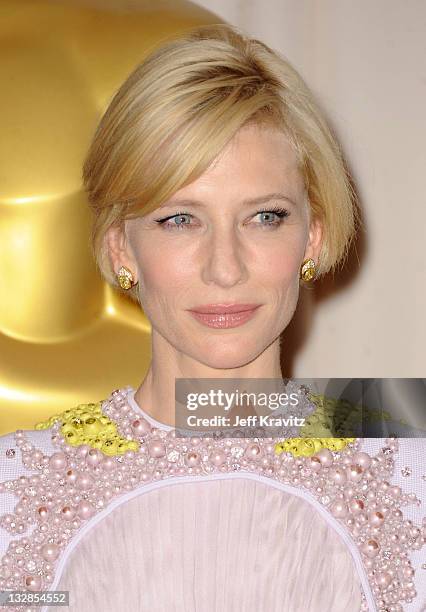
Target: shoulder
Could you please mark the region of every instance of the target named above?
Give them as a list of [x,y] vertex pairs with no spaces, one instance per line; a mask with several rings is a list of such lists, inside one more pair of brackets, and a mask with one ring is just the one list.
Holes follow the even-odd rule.
[[35,473],[29,462],[29,453],[37,453],[32,455],[36,461],[41,461],[44,455],[51,455],[54,451],[50,430],[25,430],[25,442],[21,437],[21,429],[0,437],[0,557],[5,553],[14,535],[18,535],[23,532],[23,525],[14,522],[14,512],[17,500],[16,481],[23,487],[28,486],[28,495],[32,494],[31,478]]
[[99,446],[99,440],[105,441],[115,427],[108,418],[104,417],[101,408],[102,402],[81,404],[53,415],[44,421],[36,422],[33,429],[19,430],[0,436],[0,557],[5,553],[12,538],[22,532],[23,525],[16,522],[14,514],[17,500],[22,494],[33,496],[34,485],[42,470],[47,466],[52,456],[60,450],[57,443],[57,432],[61,433],[69,444],[76,446],[88,442],[93,446]]
[[[41,430],[34,429],[28,430],[17,430],[8,434],[0,436],[0,482],[16,477],[21,471],[26,469],[23,460],[25,453],[35,447],[39,448],[45,453],[53,452],[53,446],[51,438],[51,428]],[[23,432],[28,442],[24,443],[21,439]]]

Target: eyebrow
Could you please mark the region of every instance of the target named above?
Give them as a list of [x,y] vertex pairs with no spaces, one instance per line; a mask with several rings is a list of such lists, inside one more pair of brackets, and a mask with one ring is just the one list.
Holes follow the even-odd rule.
[[[272,193],[257,197],[253,198],[246,199],[241,202],[242,205],[246,206],[262,204],[269,202],[272,200],[282,200],[286,201],[290,203],[294,206],[296,206],[295,201],[286,195],[278,192],[279,193]],[[177,205],[182,206],[205,207],[205,203],[199,200],[184,198],[182,199],[176,199],[165,202],[161,207],[171,206],[175,206]]]

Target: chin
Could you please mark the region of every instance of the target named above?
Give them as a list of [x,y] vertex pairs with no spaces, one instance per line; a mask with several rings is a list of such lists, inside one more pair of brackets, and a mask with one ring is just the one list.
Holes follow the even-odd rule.
[[253,347],[242,346],[243,343],[234,341],[232,344],[227,346],[222,343],[209,343],[209,345],[203,347],[202,353],[193,357],[209,367],[220,369],[233,369],[245,366],[256,358],[262,351]]

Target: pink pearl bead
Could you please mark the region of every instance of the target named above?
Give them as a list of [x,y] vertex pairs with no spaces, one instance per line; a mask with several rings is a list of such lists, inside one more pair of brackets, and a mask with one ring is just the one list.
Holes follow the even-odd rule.
[[49,466],[54,470],[59,471],[63,471],[67,466],[67,458],[64,452],[54,452],[50,458],[49,462]]
[[353,458],[353,462],[358,465],[362,467],[364,469],[368,469],[370,466],[372,462],[371,458],[367,453],[363,452],[358,452],[354,454]]
[[345,497],[350,500],[350,499],[355,497],[356,495],[356,491],[353,487],[352,485],[345,487],[344,494]]
[[143,418],[135,419],[132,423],[132,429],[136,436],[140,436],[141,437],[147,434],[151,431],[151,427],[147,420]]
[[37,509],[37,512],[39,516],[39,517],[42,521],[47,520],[47,519],[49,515],[49,511],[47,507],[46,506],[42,506]]
[[6,566],[2,566],[4,567],[0,567],[0,577],[4,578],[2,579],[7,579],[9,578],[11,574],[11,570]]
[[75,483],[77,478],[77,473],[75,470],[71,469],[68,469],[65,475],[67,482],[71,483]]
[[115,460],[111,457],[105,457],[100,464],[101,467],[107,472],[109,472],[113,470],[117,464]]
[[25,577],[25,584],[26,588],[30,591],[35,591],[40,590],[41,586],[41,577],[39,576],[33,575],[29,575]]
[[359,482],[362,478],[363,474],[363,470],[359,465],[351,464],[347,469],[347,474],[349,479],[353,482]]
[[370,558],[374,558],[378,553],[380,549],[380,547],[377,541],[372,539],[371,539],[364,543],[362,547],[362,551],[366,556]]
[[349,508],[352,514],[357,515],[361,513],[364,509],[365,505],[363,501],[360,499],[353,499],[349,501]]
[[413,577],[415,573],[414,569],[411,567],[406,567],[403,569],[403,573],[404,577],[409,578]]
[[92,448],[88,451],[86,459],[87,464],[92,466],[96,466],[101,462],[103,457],[101,452],[97,449]]
[[93,478],[88,474],[84,473],[85,474],[81,474],[77,477],[76,484],[77,488],[84,491],[93,488],[94,484]]
[[250,459],[256,459],[261,454],[261,450],[258,444],[253,443],[248,445],[244,453],[245,456]]
[[319,457],[315,456],[311,456],[309,460],[309,467],[313,472],[317,472],[321,469],[322,465],[322,464]]
[[344,501],[334,501],[329,507],[333,515],[338,518],[342,518],[346,517],[348,513],[348,509]]
[[384,520],[384,515],[379,511],[374,511],[369,514],[369,520],[372,525],[376,526],[380,526],[383,524]]
[[200,461],[200,457],[198,453],[193,451],[191,451],[185,455],[185,462],[189,467],[193,467],[197,465]]
[[226,455],[224,451],[218,450],[219,451],[214,451],[210,453],[209,458],[209,460],[213,465],[218,466],[222,465],[226,460]]
[[58,557],[60,548],[55,544],[53,543],[47,543],[41,548],[41,553],[43,557],[46,561],[53,561]]
[[75,509],[69,506],[64,506],[61,511],[61,515],[64,519],[68,521],[73,519],[75,514]]
[[330,450],[325,448],[322,449],[316,453],[316,455],[320,460],[321,463],[324,467],[328,467],[332,465],[333,461],[333,456]]
[[337,468],[333,468],[330,472],[330,475],[333,480],[336,484],[340,485],[345,483],[347,479],[346,476],[345,471],[341,468],[335,467]]
[[166,449],[164,444],[161,439],[155,438],[151,440],[150,440],[148,444],[148,451],[151,457],[155,458],[164,456],[166,453]]
[[87,455],[91,447],[85,444],[78,446],[77,456],[80,458],[85,458]]
[[391,582],[392,581],[392,577],[388,572],[382,571],[384,572],[378,572],[376,575],[376,581],[379,586],[383,588],[387,587]]
[[86,520],[90,518],[95,512],[95,507],[91,503],[84,499],[83,499],[78,503],[77,508],[77,515],[82,519]]

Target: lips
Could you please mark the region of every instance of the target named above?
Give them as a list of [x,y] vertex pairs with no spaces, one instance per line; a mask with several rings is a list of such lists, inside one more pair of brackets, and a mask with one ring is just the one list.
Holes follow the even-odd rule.
[[255,315],[259,307],[256,307],[249,310],[235,312],[233,313],[229,312],[225,313],[224,312],[218,313],[202,313],[193,311],[189,311],[191,316],[207,327],[219,329],[226,329],[238,327],[250,321]]
[[231,314],[244,312],[253,310],[259,307],[262,304],[246,304],[248,303],[241,304],[237,304],[210,304],[199,306],[189,309],[192,312],[203,314]]

